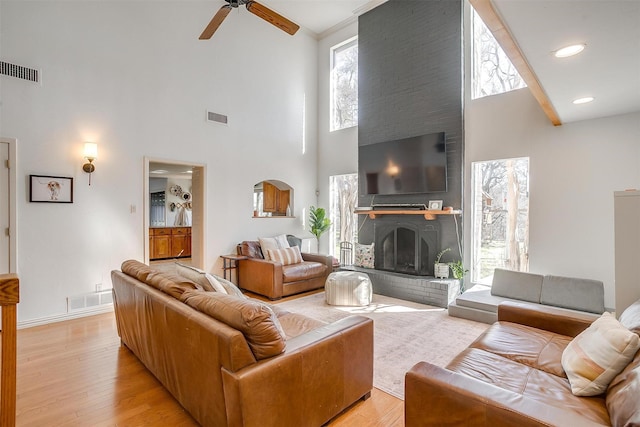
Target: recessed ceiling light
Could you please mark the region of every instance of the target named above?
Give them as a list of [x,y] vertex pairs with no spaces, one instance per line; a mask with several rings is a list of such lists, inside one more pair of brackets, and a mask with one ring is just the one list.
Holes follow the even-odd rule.
[[582,98],[574,99],[573,104],[579,105],[577,104],[585,104],[594,101],[594,97],[584,97]]
[[577,54],[581,52],[585,49],[586,45],[584,44],[575,44],[577,45],[573,45],[567,46],[558,50],[554,52],[554,55],[559,58],[563,58],[572,56]]
[[170,171],[162,169],[158,169],[156,170],[152,170],[151,173],[158,174],[167,173]]
[[191,174],[194,172],[191,170],[187,170],[182,173],[185,173]]

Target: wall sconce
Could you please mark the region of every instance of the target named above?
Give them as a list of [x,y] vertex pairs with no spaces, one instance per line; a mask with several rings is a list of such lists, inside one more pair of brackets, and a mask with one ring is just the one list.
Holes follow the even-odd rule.
[[91,175],[95,170],[95,166],[92,162],[97,159],[97,143],[85,142],[84,147],[84,158],[89,161],[83,165],[83,171],[89,174],[89,185],[91,185]]

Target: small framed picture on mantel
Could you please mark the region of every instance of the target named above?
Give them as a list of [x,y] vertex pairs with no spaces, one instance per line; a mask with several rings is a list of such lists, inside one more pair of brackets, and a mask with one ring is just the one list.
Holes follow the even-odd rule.
[[428,210],[442,210],[443,205],[443,201],[441,200],[430,200],[428,204]]
[[30,202],[64,203],[73,203],[73,177],[64,177],[40,175],[30,175]]

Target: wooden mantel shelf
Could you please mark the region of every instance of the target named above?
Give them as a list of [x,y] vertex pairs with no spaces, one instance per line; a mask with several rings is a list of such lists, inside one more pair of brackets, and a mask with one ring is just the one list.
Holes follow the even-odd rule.
[[363,215],[365,214],[369,216],[369,218],[374,219],[380,215],[420,215],[424,216],[425,220],[435,220],[438,215],[457,215],[461,214],[461,210],[451,210],[447,211],[441,210],[358,210],[354,213]]

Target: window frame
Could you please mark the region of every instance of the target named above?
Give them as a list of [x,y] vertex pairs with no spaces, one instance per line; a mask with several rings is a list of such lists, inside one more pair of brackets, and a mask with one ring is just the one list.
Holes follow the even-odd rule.
[[[329,84],[330,88],[329,99],[329,131],[332,132],[350,128],[358,126],[358,117],[356,115],[354,124],[342,127],[335,127],[334,112],[335,86],[334,73],[334,69],[336,65],[336,53],[346,50],[358,45],[358,34],[345,40],[335,45],[330,48],[330,59]],[[357,96],[356,98],[356,104],[358,101]]]

